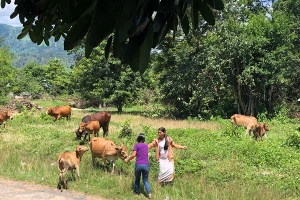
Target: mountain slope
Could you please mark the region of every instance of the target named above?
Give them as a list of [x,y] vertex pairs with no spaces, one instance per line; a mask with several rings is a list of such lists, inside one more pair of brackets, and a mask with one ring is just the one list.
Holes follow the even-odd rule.
[[65,66],[69,67],[74,64],[74,60],[73,55],[68,55],[67,51],[64,51],[63,42],[63,38],[56,42],[52,39],[48,47],[44,42],[40,45],[32,43],[28,35],[20,40],[17,39],[17,36],[21,33],[22,27],[15,27],[4,24],[0,24],[0,37],[2,36],[4,39],[4,45],[9,45],[11,52],[15,55],[13,61],[13,66],[19,68],[23,67],[30,62],[35,62],[41,65],[47,64],[49,60],[56,58],[60,59]]

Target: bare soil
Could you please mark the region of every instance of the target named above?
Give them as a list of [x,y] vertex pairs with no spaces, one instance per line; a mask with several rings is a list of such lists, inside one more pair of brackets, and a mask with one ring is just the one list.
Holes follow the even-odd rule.
[[17,181],[11,180],[1,177],[0,178],[0,199],[3,200],[51,200],[105,200],[104,198],[96,196],[92,196],[81,193],[75,192],[76,191],[62,190],[62,191],[55,188],[51,188],[49,187],[21,181]]

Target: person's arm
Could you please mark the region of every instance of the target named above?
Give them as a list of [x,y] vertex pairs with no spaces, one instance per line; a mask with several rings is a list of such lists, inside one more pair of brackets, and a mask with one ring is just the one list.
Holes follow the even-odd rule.
[[151,149],[152,147],[156,146],[156,142],[155,139],[150,143],[148,145],[148,149]]
[[136,157],[136,152],[134,149],[132,153],[128,158],[127,157],[124,161],[127,163],[132,159]]
[[187,146],[184,146],[176,144],[172,139],[170,142],[172,147],[180,149],[182,149],[186,150],[187,148]]

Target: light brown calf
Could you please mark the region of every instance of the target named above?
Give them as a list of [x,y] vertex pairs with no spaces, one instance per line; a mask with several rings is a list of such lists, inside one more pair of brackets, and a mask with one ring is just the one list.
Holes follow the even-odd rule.
[[250,134],[250,131],[253,131],[254,127],[257,123],[257,119],[255,117],[251,116],[247,116],[239,114],[235,114],[231,116],[231,123],[236,125],[239,126],[244,126],[246,129],[246,134]]
[[79,123],[79,127],[78,131],[82,134],[84,131],[85,133],[84,141],[86,141],[87,134],[89,137],[89,142],[90,140],[90,134],[93,134],[93,137],[97,137],[98,135],[98,133],[100,129],[100,125],[98,121],[90,121],[86,123],[82,122]]
[[67,182],[65,177],[68,170],[71,170],[73,180],[75,180],[74,173],[74,169],[76,169],[77,176],[79,179],[80,175],[79,170],[79,165],[82,157],[85,152],[89,150],[90,149],[84,146],[77,145],[76,147],[76,151],[70,152],[65,152],[61,153],[58,155],[57,164],[58,170],[60,171],[59,180],[57,187],[59,189],[61,189],[61,185],[62,185],[64,189],[68,189]]
[[269,131],[270,131],[270,130],[269,126],[265,123],[261,124],[257,124],[254,126],[253,133],[255,139],[258,140],[256,139],[262,140],[262,137],[265,136],[266,136],[266,132]]
[[6,110],[8,111],[0,111],[0,125],[4,124],[3,125],[5,126],[3,127],[6,128],[6,122],[8,119],[12,120],[13,118],[12,111],[10,110]]
[[47,108],[46,110],[46,114],[52,116],[54,119],[54,121],[61,119],[62,117],[66,117],[67,120],[70,120],[71,116],[71,107],[69,106],[57,106],[53,108]]
[[106,138],[94,137],[89,143],[92,155],[92,162],[94,167],[95,165],[95,157],[102,158],[102,159],[104,163],[104,166],[107,172],[106,163],[107,161],[111,163],[112,163],[112,168],[111,175],[112,173],[113,175],[115,166],[114,162],[119,158],[123,160],[127,158],[128,156],[127,148],[123,145],[119,146],[115,145],[113,141]]

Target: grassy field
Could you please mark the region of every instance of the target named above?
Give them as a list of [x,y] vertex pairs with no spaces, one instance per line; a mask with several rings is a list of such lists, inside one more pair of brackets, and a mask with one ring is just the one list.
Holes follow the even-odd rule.
[[[157,129],[163,125],[167,130],[167,134],[171,136],[176,143],[188,146],[187,151],[174,149],[176,172],[174,186],[168,186],[162,187],[157,183],[158,167],[155,161],[154,149],[150,150],[150,160],[151,164],[150,179],[153,199],[164,199],[168,196],[172,200],[187,199],[229,199],[298,199],[299,195],[300,165],[300,154],[299,150],[300,138],[298,129],[299,122],[292,120],[287,120],[283,123],[278,120],[267,121],[271,129],[267,138],[260,142],[256,141],[252,138],[244,135],[245,130],[231,125],[229,120],[222,119],[211,121],[154,119],[131,114],[117,114],[111,109],[112,115],[108,137],[117,143],[126,145],[130,153],[135,141],[136,136],[141,132],[146,133],[146,142],[150,142],[157,134]],[[66,150],[74,151],[76,145],[80,143],[75,137],[75,130],[84,115],[95,112],[91,109],[86,111],[73,109],[71,121],[61,120],[56,122],[49,116],[45,115],[44,110],[31,112],[16,113],[15,118],[7,123],[7,128],[0,127],[0,175],[11,179],[24,180],[56,188],[59,172],[55,164],[58,153]],[[115,163],[117,172],[113,175],[104,171],[101,160],[97,160],[98,164],[96,168],[92,167],[90,151],[83,156],[80,168],[81,179],[74,181],[69,180],[69,189],[103,197],[109,199],[133,199],[134,160],[127,164],[120,160]],[[133,132],[132,137],[118,138],[119,134],[129,125]],[[142,195],[136,199],[145,199]],[[66,176],[71,179],[71,172]]]

